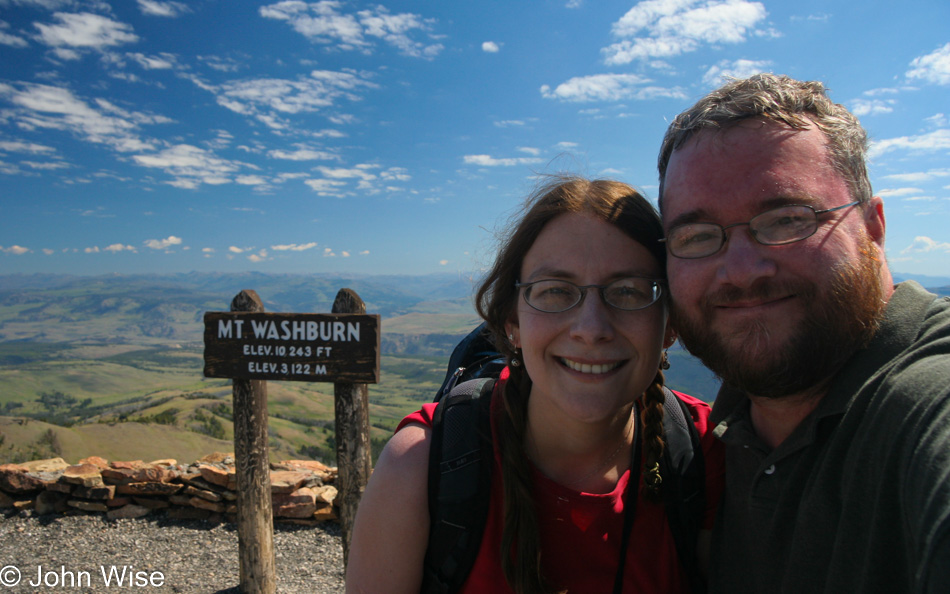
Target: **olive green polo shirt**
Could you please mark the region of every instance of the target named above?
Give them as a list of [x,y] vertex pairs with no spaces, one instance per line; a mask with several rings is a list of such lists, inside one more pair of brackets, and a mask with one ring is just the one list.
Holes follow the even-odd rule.
[[711,418],[717,436],[726,444],[726,486],[714,531],[710,583],[712,592],[858,593],[950,592],[950,298],[938,298],[912,282],[899,284],[887,306],[883,323],[870,345],[853,356],[834,379],[822,401],[783,443],[772,451],[755,435],[749,415],[749,402],[741,393],[724,386],[715,403]]

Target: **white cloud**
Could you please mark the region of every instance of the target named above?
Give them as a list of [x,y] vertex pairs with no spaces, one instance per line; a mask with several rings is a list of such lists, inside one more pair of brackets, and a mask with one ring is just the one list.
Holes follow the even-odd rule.
[[606,63],[612,65],[627,64],[636,60],[647,63],[656,58],[668,58],[695,51],[703,45],[726,43],[736,44],[745,41],[751,34],[766,35],[775,33],[756,30],[757,26],[765,20],[767,13],[762,3],[741,0],[646,0],[637,4],[612,26],[612,33],[622,40],[603,49]]
[[330,152],[314,150],[302,147],[295,151],[290,151],[277,149],[269,151],[268,154],[271,158],[295,161],[320,160],[338,160],[339,156]]
[[164,123],[165,119],[147,114],[123,111],[107,101],[100,99],[94,101],[95,107],[78,98],[69,89],[43,84],[23,83],[18,86],[0,83],[0,98],[7,100],[17,108],[7,116],[25,130],[48,129],[68,131],[90,142],[107,145],[120,152],[141,151],[153,148],[151,144],[137,136],[137,128],[142,124]]
[[214,185],[219,185],[231,182],[231,177],[244,165],[240,162],[225,160],[204,149],[192,145],[178,144],[167,148],[155,154],[132,155],[133,160],[141,166],[161,169],[177,179],[169,183],[173,186],[192,189],[203,183]]
[[141,53],[127,53],[126,55],[137,63],[146,70],[166,70],[174,68],[177,62],[177,58],[172,54],[166,53],[162,53],[158,55],[151,56],[147,56]]
[[360,252],[359,251],[359,255],[364,256],[366,256],[370,254],[370,251],[368,250],[364,250]]
[[914,59],[910,64],[911,69],[907,71],[906,76],[910,79],[919,79],[933,84],[944,85],[950,84],[950,43],[947,44],[931,53]]
[[494,126],[502,128],[512,126],[524,126],[526,123],[522,120],[503,120],[494,122]]
[[258,253],[249,255],[247,259],[252,262],[257,263],[273,259],[268,256],[268,251],[265,249],[261,249]]
[[533,155],[534,156],[538,156],[541,152],[539,149],[531,147],[517,147],[518,151]]
[[348,51],[357,50],[369,55],[375,47],[374,40],[379,40],[395,48],[401,53],[408,56],[432,59],[445,48],[439,43],[427,44],[413,39],[412,35],[417,32],[424,34],[430,31],[435,21],[410,13],[392,14],[381,5],[354,13],[344,13],[340,11],[344,3],[333,0],[323,0],[311,3],[295,0],[288,0],[259,8],[262,17],[286,21],[296,31],[314,42],[331,46],[335,49]]
[[312,249],[318,246],[317,242],[312,242],[304,244],[296,244],[274,245],[270,248],[275,251],[304,251]]
[[877,141],[872,143],[868,152],[869,157],[873,158],[895,150],[903,150],[915,152],[934,152],[950,149],[950,129],[940,129],[932,132],[915,136],[907,136]]
[[950,168],[945,169],[933,169],[923,172],[911,172],[899,174],[893,174],[885,176],[884,179],[893,180],[904,183],[918,183],[930,181],[936,179],[950,176]]
[[709,68],[703,77],[703,83],[709,87],[719,87],[727,78],[744,79],[758,73],[767,71],[773,62],[766,60],[757,60],[740,59],[733,61],[723,60],[716,65]]
[[346,182],[336,180],[324,179],[310,179],[303,182],[320,195],[329,196],[343,196],[342,188],[346,187]]
[[496,158],[483,154],[481,155],[466,155],[462,158],[465,164],[490,167],[497,166],[513,166],[540,163],[542,160],[538,158]]
[[901,250],[900,254],[917,253],[940,252],[950,253],[950,243],[946,242],[938,242],[929,237],[923,236],[917,236],[911,245]]
[[924,119],[930,127],[937,128],[945,127],[950,125],[950,121],[944,113],[938,113],[934,115]]
[[[281,130],[290,128],[283,118],[292,115],[325,111],[332,107],[339,100],[360,101],[359,91],[378,88],[376,84],[368,80],[370,74],[366,73],[314,70],[307,76],[295,80],[266,78],[231,81],[218,87],[204,86],[216,95],[218,104],[234,112],[257,119],[272,129]],[[337,114],[333,119],[341,119]]]
[[873,100],[860,99],[856,99],[851,102],[851,110],[854,115],[860,117],[868,115],[879,115],[893,112],[893,106],[898,102],[893,99],[885,100],[871,99]]
[[489,53],[498,53],[500,50],[500,46],[498,43],[491,41],[483,42],[481,47],[484,52]]
[[88,254],[97,253],[99,253],[100,249],[96,246],[92,246],[94,247],[88,247],[84,249],[84,252]]
[[268,181],[264,177],[256,175],[240,175],[235,178],[235,182],[241,185],[256,186],[260,186],[267,185]]
[[134,33],[131,26],[100,15],[89,13],[64,13],[58,12],[53,15],[58,24],[51,24],[33,23],[39,31],[38,39],[43,43],[55,48],[82,48],[101,49],[126,43],[134,43],[140,39]]
[[10,254],[15,255],[22,255],[33,251],[28,248],[18,245],[14,245],[6,248],[0,247],[0,251]]
[[162,239],[150,239],[143,242],[144,245],[149,248],[159,250],[166,249],[172,246],[182,244],[182,239],[175,236],[169,236],[168,238]]
[[0,141],[0,151],[5,152],[10,152],[34,154],[47,154],[54,153],[55,149],[44,145],[19,141]]
[[137,254],[137,249],[130,245],[124,245],[120,243],[115,243],[103,248],[103,250],[114,253],[118,253],[124,251],[129,251]]
[[8,23],[0,19],[0,45],[4,45],[19,48],[24,48],[29,46],[28,41],[19,36],[8,33],[5,31],[10,28]]
[[240,254],[253,248],[241,248],[234,246],[230,246],[228,249],[229,252],[235,254]]
[[137,0],[138,6],[142,13],[149,16],[170,17],[176,17],[182,14],[190,11],[187,5],[181,2],[169,1],[145,0]]
[[450,260],[444,259],[443,259],[439,261],[439,265],[444,266],[448,265],[450,262]]
[[552,89],[548,85],[544,85],[539,89],[544,98],[573,102],[602,101],[615,101],[627,99],[646,100],[644,99],[667,98],[685,99],[686,95],[681,89],[670,89],[654,86],[643,86],[652,80],[635,74],[600,74],[581,77],[574,77]]
[[884,189],[875,193],[883,198],[896,197],[919,195],[923,190],[915,187],[903,187],[905,188]]

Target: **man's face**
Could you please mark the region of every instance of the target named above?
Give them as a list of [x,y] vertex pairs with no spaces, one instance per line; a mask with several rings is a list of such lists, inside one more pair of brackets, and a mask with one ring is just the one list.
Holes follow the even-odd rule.
[[[726,243],[718,253],[699,259],[668,258],[668,275],[673,303],[673,323],[687,348],[728,383],[756,396],[779,397],[806,392],[832,375],[843,362],[872,336],[888,295],[882,285],[884,219],[880,200],[875,198],[869,206],[856,206],[821,215],[816,233],[803,241],[771,247],[757,243],[745,225],[728,229]],[[792,204],[808,205],[819,211],[853,202],[846,182],[831,166],[823,135],[815,126],[798,132],[770,122],[751,120],[722,131],[702,131],[673,153],[666,173],[663,201],[664,230],[683,223],[710,222],[724,226],[745,222],[769,209]]]

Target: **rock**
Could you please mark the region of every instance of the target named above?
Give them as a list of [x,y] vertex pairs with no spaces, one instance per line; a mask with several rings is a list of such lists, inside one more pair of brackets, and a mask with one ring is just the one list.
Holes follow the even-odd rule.
[[199,463],[207,463],[211,464],[218,463],[234,466],[235,462],[235,458],[234,453],[225,453],[217,452],[203,457],[198,460]]
[[149,464],[157,466],[170,467],[177,465],[177,460],[173,459],[160,459],[150,462]]
[[106,483],[114,485],[118,485],[129,484],[133,482],[139,482],[134,477],[135,469],[129,468],[113,467],[111,468],[106,468],[101,470],[101,476]]
[[45,515],[65,512],[68,508],[67,501],[69,498],[68,494],[46,490],[39,494],[35,501],[35,509],[38,515]]
[[202,478],[210,483],[226,488],[231,484],[235,482],[235,474],[233,469],[230,470],[206,464],[199,465],[199,471]]
[[70,466],[63,470],[63,474],[61,480],[68,483],[82,485],[87,487],[102,486],[103,482],[99,467],[93,464],[86,463]]
[[227,505],[222,503],[213,502],[199,497],[193,497],[188,501],[192,507],[218,513],[224,513],[227,509]]
[[270,474],[271,488],[272,493],[292,493],[301,487],[312,476],[309,472],[299,471],[272,471]]
[[109,467],[109,462],[103,458],[96,456],[91,456],[86,458],[79,461],[79,465],[88,464],[95,466],[101,469]]
[[192,498],[189,496],[176,494],[168,497],[168,500],[171,504],[183,506],[191,506],[190,499]]
[[313,515],[314,520],[322,521],[339,520],[333,505],[326,504],[322,506],[318,506]]
[[13,464],[0,465],[0,489],[11,494],[26,494],[41,491],[44,487],[44,481],[28,473],[24,466]]
[[32,499],[28,499],[26,500],[22,500],[14,501],[13,507],[18,510],[33,510],[35,507],[35,501]]
[[131,519],[143,517],[148,514],[151,510],[150,508],[143,506],[134,504],[130,504],[125,506],[111,510],[106,513],[107,518],[112,519]]
[[58,481],[54,483],[46,483],[46,490],[53,491],[70,494],[74,488],[74,485],[63,481],[61,476]]
[[298,490],[290,494],[273,494],[273,512],[275,516],[295,518],[307,518],[313,515],[317,508],[316,503],[316,496],[313,490],[305,487]]
[[169,501],[164,499],[156,499],[144,497],[134,497],[135,504],[152,509],[164,509],[170,507]]
[[10,508],[14,507],[14,499],[4,492],[0,491],[0,509]]
[[114,461],[109,465],[113,469],[124,469],[133,470],[142,467],[144,464],[144,462],[140,460],[134,461]]
[[317,500],[324,503],[333,504],[337,496],[338,492],[337,488],[333,486],[328,485],[326,486],[314,488]]
[[109,511],[108,506],[103,503],[71,499],[66,502],[70,506],[84,511],[97,512],[105,512]]
[[183,485],[170,483],[156,482],[142,482],[140,483],[132,483],[125,485],[116,485],[116,493],[124,495],[147,495],[166,496],[175,494],[183,488]]
[[114,498],[115,494],[115,486],[109,484],[108,486],[92,487],[79,486],[74,489],[72,495],[77,498],[88,499],[105,500]]
[[51,459],[39,460],[23,463],[21,465],[31,472],[53,472],[62,471],[70,465],[61,458],[53,458]]
[[106,505],[111,508],[121,507],[127,505],[132,502],[132,498],[127,496],[121,496],[110,499],[105,501]]
[[170,519],[181,520],[205,520],[209,518],[212,512],[207,510],[190,507],[175,507],[168,510],[167,515]]
[[305,470],[311,472],[319,477],[324,483],[333,482],[337,475],[337,468],[328,466],[318,461],[306,460],[287,460],[271,466],[275,470]]
[[195,497],[199,497],[208,501],[219,502],[222,500],[222,496],[215,492],[200,489],[190,486],[186,486],[182,493],[188,495]]

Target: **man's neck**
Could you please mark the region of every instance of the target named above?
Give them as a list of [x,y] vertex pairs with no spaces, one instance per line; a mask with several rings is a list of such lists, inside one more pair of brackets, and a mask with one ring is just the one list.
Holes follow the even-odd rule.
[[777,398],[769,398],[750,396],[750,411],[753,427],[757,435],[765,444],[774,449],[784,442],[801,423],[818,405],[826,390],[826,385],[819,390]]

